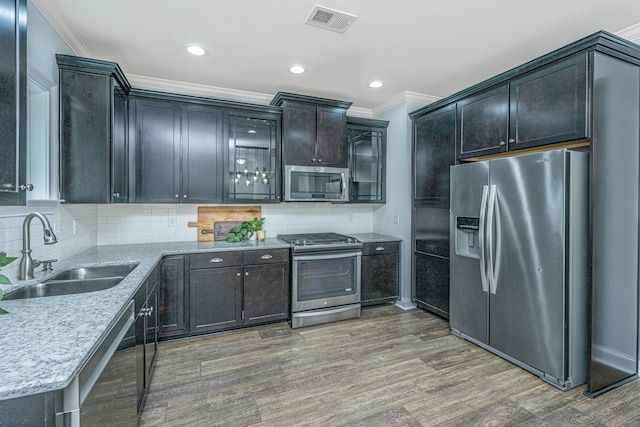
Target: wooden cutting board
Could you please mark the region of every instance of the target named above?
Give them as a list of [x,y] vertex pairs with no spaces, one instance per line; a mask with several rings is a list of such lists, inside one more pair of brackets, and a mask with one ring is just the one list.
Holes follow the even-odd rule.
[[[215,222],[240,222],[253,220],[253,218],[261,218],[261,206],[198,206],[198,218],[197,222],[188,222],[188,227],[198,227],[198,241],[215,241],[213,230]],[[218,233],[219,239],[223,240],[222,233]],[[202,230],[206,231],[211,230],[210,232],[203,234]]]

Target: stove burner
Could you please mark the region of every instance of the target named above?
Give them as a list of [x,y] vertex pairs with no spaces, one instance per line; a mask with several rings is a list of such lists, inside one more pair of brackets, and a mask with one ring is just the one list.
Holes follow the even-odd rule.
[[360,242],[354,237],[333,233],[310,233],[308,234],[292,234],[278,235],[279,238],[295,246],[333,245],[338,245],[359,244]]

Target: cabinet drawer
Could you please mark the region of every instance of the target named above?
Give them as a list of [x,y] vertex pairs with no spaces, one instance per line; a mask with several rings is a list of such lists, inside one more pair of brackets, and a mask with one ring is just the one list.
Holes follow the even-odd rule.
[[262,250],[249,250],[244,252],[244,264],[247,265],[259,264],[276,263],[285,263],[289,262],[289,249],[266,249]]
[[370,243],[366,243],[363,245],[362,254],[363,256],[370,255],[391,253],[395,253],[399,252],[400,242],[374,242]]
[[242,265],[243,261],[243,253],[239,251],[230,251],[228,252],[214,252],[198,254],[194,254],[190,256],[190,269],[215,268]]

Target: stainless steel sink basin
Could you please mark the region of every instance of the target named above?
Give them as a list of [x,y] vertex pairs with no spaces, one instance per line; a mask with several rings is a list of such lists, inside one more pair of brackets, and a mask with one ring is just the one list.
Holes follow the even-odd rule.
[[108,289],[115,286],[123,280],[138,264],[123,264],[117,265],[76,268],[62,272],[39,284],[30,285],[4,295],[3,300],[21,299],[74,294],[98,291]]
[[82,280],[98,278],[124,277],[129,274],[132,270],[136,268],[138,264],[120,264],[118,265],[95,266],[76,268],[62,272],[46,280],[44,283],[53,281],[72,280]]

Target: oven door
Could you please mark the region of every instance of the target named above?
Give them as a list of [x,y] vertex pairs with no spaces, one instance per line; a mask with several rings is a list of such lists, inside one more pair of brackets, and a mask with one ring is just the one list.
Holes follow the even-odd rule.
[[300,255],[293,254],[292,278],[293,284],[292,312],[297,312],[338,306],[357,303],[362,299],[360,290],[361,282],[361,251],[329,251]]

